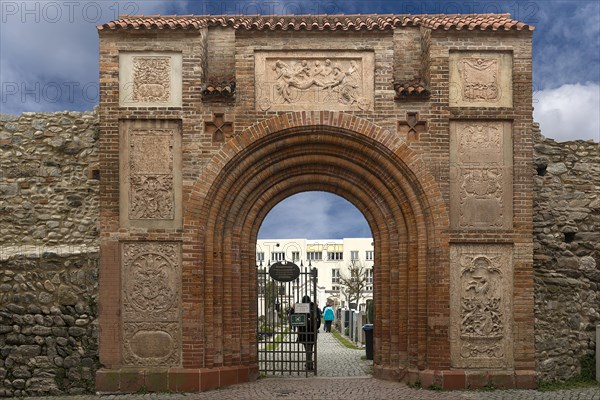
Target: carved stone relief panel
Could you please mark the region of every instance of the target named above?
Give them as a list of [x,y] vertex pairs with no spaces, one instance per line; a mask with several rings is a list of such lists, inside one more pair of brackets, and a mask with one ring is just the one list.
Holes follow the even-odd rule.
[[256,109],[264,111],[282,111],[295,110],[299,108],[316,110],[358,110],[367,111],[373,109],[374,93],[374,53],[366,51],[310,51],[256,51],[255,59]]
[[182,85],[182,55],[178,53],[156,52],[121,52],[119,56],[119,93],[120,107],[145,107],[149,106],[160,107],[181,107]]
[[451,225],[453,229],[508,229],[512,227],[512,154],[511,123],[507,121],[452,121],[450,125],[450,170],[451,174],[450,191]]
[[129,204],[129,219],[174,219],[173,164],[173,131],[169,129],[131,129],[130,134],[130,181]]
[[126,243],[122,244],[123,276],[123,319],[129,321],[169,321],[178,320],[179,316],[180,278],[181,265],[178,244],[157,242],[155,243]]
[[122,297],[123,345],[123,364],[128,365],[180,365],[180,345],[181,285],[181,244],[169,242],[137,242],[121,244],[122,262]]
[[512,52],[488,52],[456,51],[450,53],[450,69],[449,73],[450,87],[450,106],[469,107],[512,107]]
[[120,144],[121,168],[121,222],[123,226],[136,226],[164,228],[177,227],[181,224],[181,135],[178,121],[150,120],[140,120],[138,121],[122,121]]
[[459,368],[499,368],[512,366],[513,361],[512,314],[512,274],[513,266],[512,247],[508,245],[476,244],[457,244],[451,246],[451,353],[453,366]]

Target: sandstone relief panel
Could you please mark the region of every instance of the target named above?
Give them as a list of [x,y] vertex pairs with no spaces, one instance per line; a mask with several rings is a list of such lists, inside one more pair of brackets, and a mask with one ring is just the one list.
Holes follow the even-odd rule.
[[179,244],[164,242],[145,242],[141,243],[122,243],[122,287],[123,361],[125,365],[178,365],[180,361],[180,333],[179,322],[181,309],[180,305],[181,265],[181,249]]
[[145,107],[149,106],[160,107],[180,107],[182,90],[182,54],[174,53],[146,52],[122,52],[119,56],[119,93],[120,107]]
[[512,225],[512,155],[511,126],[510,122],[504,121],[452,121],[450,125],[450,149],[451,173],[450,190],[451,226],[455,229],[510,229]]
[[255,53],[256,109],[263,111],[291,111],[300,108],[317,110],[372,110],[374,97],[374,56],[372,52],[305,51],[274,52],[260,51]]
[[129,215],[130,219],[172,219],[174,208],[173,175],[173,131],[169,129],[131,129],[130,134],[130,178]]
[[176,121],[145,120],[147,121],[122,121],[121,151],[121,222],[123,226],[164,227],[178,227],[181,222],[181,208],[180,204],[181,180],[180,172],[181,156],[181,137],[179,125]]
[[469,107],[512,107],[512,54],[508,52],[450,52],[450,106]]
[[513,366],[512,344],[512,247],[505,245],[471,244],[458,244],[451,247],[451,351],[453,366],[459,368],[499,368]]

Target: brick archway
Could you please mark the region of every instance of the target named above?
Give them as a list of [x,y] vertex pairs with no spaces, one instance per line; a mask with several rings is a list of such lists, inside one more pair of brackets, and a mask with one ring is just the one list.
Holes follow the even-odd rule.
[[449,322],[448,242],[441,231],[448,223],[448,213],[434,179],[417,155],[392,133],[366,120],[339,112],[287,113],[257,123],[229,141],[212,159],[191,190],[184,216],[184,246],[182,291],[184,312],[182,336],[184,368],[248,367],[251,374],[256,371],[256,327],[255,246],[258,229],[269,210],[281,200],[296,193],[311,190],[327,191],[341,196],[353,203],[365,216],[373,233],[376,254],[375,287],[375,374],[380,377],[401,378],[406,370],[446,369],[450,367],[449,339],[447,329],[428,330],[428,318]]

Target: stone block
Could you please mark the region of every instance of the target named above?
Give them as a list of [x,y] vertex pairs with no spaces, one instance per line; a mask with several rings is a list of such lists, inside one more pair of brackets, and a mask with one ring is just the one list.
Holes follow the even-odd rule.
[[103,393],[108,393],[115,392],[119,391],[120,385],[120,370],[111,370],[101,369],[96,372],[95,381],[95,385],[96,391]]
[[170,391],[181,392],[195,392],[200,391],[200,373],[198,369],[191,369],[171,368],[168,372],[169,380],[168,385]]
[[238,373],[239,367],[220,367],[219,370],[219,377],[220,387],[232,385],[238,383]]
[[120,392],[129,393],[134,393],[139,391],[144,388],[145,382],[145,376],[144,370],[134,369],[128,369],[121,369],[120,372],[120,381],[119,379]]
[[465,375],[466,377],[466,388],[471,389],[479,389],[483,388],[488,385],[489,381],[488,373],[484,371],[466,371]]
[[535,371],[526,371],[528,370],[523,371],[517,370],[515,373],[515,385],[517,389],[533,389],[537,388],[537,375]]
[[507,372],[501,371],[490,372],[490,383],[498,388],[506,389],[515,388],[515,376],[513,372],[505,371]]
[[165,392],[169,390],[169,376],[167,367],[160,369],[148,369],[145,373],[145,389],[150,392]]
[[453,371],[446,371],[448,370],[442,372],[443,381],[442,385],[443,389],[447,389],[451,390],[458,389],[464,389],[466,386],[466,382],[465,371],[459,371],[461,370]]
[[220,381],[220,373],[219,369],[200,369],[200,385],[201,391],[206,391],[215,389],[221,386]]

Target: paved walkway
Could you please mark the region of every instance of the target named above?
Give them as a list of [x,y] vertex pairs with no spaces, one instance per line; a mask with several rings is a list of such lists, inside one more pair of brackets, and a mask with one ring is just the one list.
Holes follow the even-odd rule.
[[321,331],[318,335],[318,377],[356,377],[371,378],[373,361],[363,360],[360,358],[365,355],[365,350],[358,350],[350,349],[344,346],[335,338],[333,333],[328,333]]
[[364,350],[352,350],[343,346],[329,333],[319,332],[318,376],[306,378],[286,378],[282,377],[261,379],[255,382],[237,385],[204,393],[184,394],[163,394],[109,395],[98,396],[87,395],[52,397],[30,397],[25,399],[35,400],[114,400],[264,400],[279,399],[302,400],[403,400],[576,400],[600,400],[600,387],[592,388],[545,392],[539,392],[531,390],[500,390],[484,392],[472,391],[459,391],[445,392],[411,388],[401,383],[377,380],[368,376],[373,362],[361,360]]

